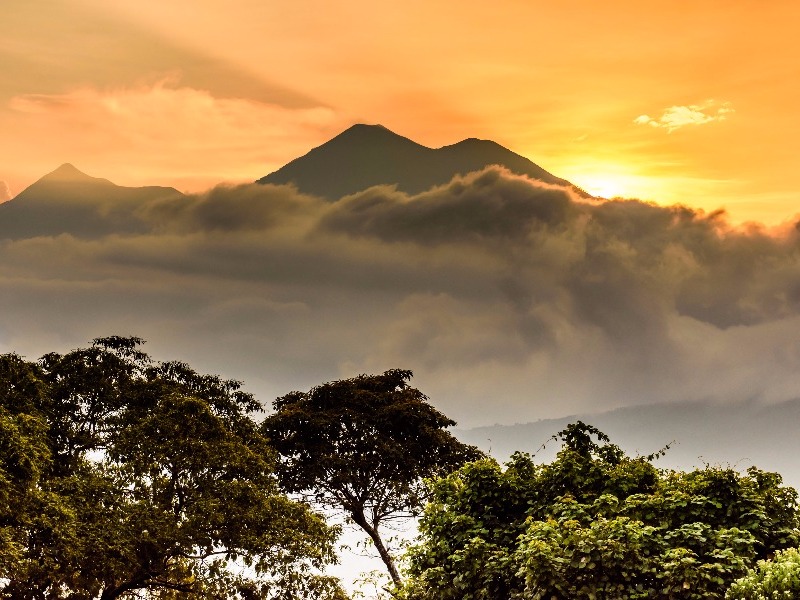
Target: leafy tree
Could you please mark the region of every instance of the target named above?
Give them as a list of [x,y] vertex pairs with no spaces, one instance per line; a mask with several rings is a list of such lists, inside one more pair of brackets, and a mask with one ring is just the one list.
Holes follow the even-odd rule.
[[[156,363],[139,350],[142,339],[113,337],[95,340],[91,347],[62,354],[51,353],[34,363],[9,354],[0,358],[0,597],[37,600],[64,598],[109,600],[144,593],[157,598],[284,598],[290,589],[293,597],[344,597],[335,582],[317,575],[317,568],[332,559],[335,534],[307,505],[290,500],[280,492],[274,472],[276,457],[252,417],[261,406],[236,383],[196,372],[181,362]],[[240,566],[257,575],[248,577]]]
[[0,573],[5,572],[21,559],[26,541],[26,526],[34,520],[44,507],[52,508],[50,498],[38,488],[38,482],[51,463],[50,450],[46,442],[47,423],[34,409],[34,405],[42,396],[42,387],[36,378],[34,370],[22,359],[14,355],[0,356],[0,380],[6,384],[0,386]]
[[284,490],[295,493],[305,493],[322,505],[343,510],[348,517],[369,535],[394,582],[401,582],[397,567],[381,536],[380,526],[391,519],[417,514],[427,495],[424,479],[444,474],[483,455],[476,449],[460,442],[444,429],[456,423],[430,405],[426,396],[408,384],[413,373],[405,370],[391,370],[379,375],[365,375],[320,385],[307,392],[293,392],[274,401],[275,413],[265,419],[262,430],[281,455],[279,474]]
[[399,595],[406,600],[488,600],[497,598],[614,600],[619,599],[722,599],[729,584],[743,574],[757,559],[799,543],[797,497],[795,490],[781,486],[780,476],[750,468],[745,476],[730,469],[710,467],[690,472],[662,471],[651,464],[656,455],[630,458],[595,428],[578,422],[558,434],[564,445],[551,464],[535,464],[529,455],[515,454],[505,468],[488,459],[471,463],[437,482],[420,524],[420,543],[409,552],[409,576]]
[[776,553],[772,560],[762,560],[743,577],[735,581],[728,590],[725,596],[726,600],[773,600],[794,599],[800,597],[800,549],[790,548]]

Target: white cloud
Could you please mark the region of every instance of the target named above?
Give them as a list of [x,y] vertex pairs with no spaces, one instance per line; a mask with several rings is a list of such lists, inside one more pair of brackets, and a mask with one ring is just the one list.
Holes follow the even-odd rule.
[[683,106],[672,106],[666,109],[658,119],[653,118],[646,114],[640,115],[633,122],[640,125],[647,125],[657,128],[664,128],[670,133],[685,126],[706,124],[712,122],[725,120],[734,110],[729,102],[718,103],[712,99],[702,104]]
[[12,197],[11,191],[10,191],[9,187],[5,181],[0,180],[0,203],[10,200]]

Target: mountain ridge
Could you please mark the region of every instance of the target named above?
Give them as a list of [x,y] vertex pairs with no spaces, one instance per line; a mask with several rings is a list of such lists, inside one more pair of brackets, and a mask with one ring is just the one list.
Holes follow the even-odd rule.
[[161,198],[184,196],[172,187],[154,186],[132,187],[120,186],[107,179],[91,176],[81,171],[70,163],[65,163],[43,176],[7,202],[0,204],[0,239],[18,239],[28,237],[60,235],[66,233],[82,237],[93,237],[109,233],[133,233],[142,229],[140,222],[129,219],[136,207]]
[[[48,173],[32,184],[33,185],[42,181],[79,182],[90,183],[88,182],[116,185],[107,179],[98,177],[91,176],[79,170],[71,163],[64,163],[49,173]],[[30,188],[30,185],[26,190]]]
[[669,451],[656,463],[659,467],[686,470],[709,464],[728,466],[741,469],[754,465],[765,470],[779,472],[790,485],[800,487],[800,470],[794,457],[800,452],[800,439],[795,434],[796,424],[800,418],[800,398],[777,403],[744,402],[718,403],[703,400],[633,405],[600,412],[590,412],[509,425],[489,425],[454,429],[453,433],[463,442],[476,445],[501,461],[506,461],[515,450],[536,454],[537,462],[550,462],[561,445],[551,437],[569,424],[579,420],[597,427],[630,454],[647,455],[669,446]]
[[585,198],[590,196],[568,181],[555,176],[533,162],[493,141],[476,138],[469,138],[438,148],[429,148],[394,132],[382,125],[356,124],[277,170],[257,180],[261,184],[293,184],[302,192],[334,200],[363,190],[376,185],[395,185],[399,191],[415,194],[450,181],[454,176],[480,170],[491,165],[500,165],[519,175],[523,175],[550,184],[569,187]]

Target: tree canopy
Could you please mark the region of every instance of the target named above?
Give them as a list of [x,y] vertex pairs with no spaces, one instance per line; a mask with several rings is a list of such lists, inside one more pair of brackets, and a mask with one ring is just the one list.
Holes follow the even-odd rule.
[[317,568],[332,560],[335,532],[307,506],[280,493],[274,472],[276,456],[252,417],[261,406],[235,382],[200,374],[181,362],[156,362],[140,350],[141,339],[113,337],[95,340],[92,346],[63,354],[51,353],[32,363],[14,354],[0,355],[0,597],[37,600],[62,598],[111,600],[141,592],[160,598],[259,598],[344,597],[336,582],[317,575]]
[[426,478],[444,475],[467,462],[483,456],[477,449],[460,442],[445,430],[456,423],[431,406],[423,393],[409,385],[412,372],[404,370],[391,370],[379,375],[365,375],[320,385],[307,392],[295,392],[276,399],[274,403],[275,413],[265,419],[262,430],[281,455],[279,471],[281,483],[286,491],[308,494],[321,504],[341,509],[370,536],[393,580],[398,584],[400,580],[395,563],[380,534],[380,526],[389,519],[418,513],[427,497]]
[[800,549],[790,548],[776,553],[772,560],[761,560],[744,576],[733,583],[726,593],[725,600],[788,600],[800,597]]
[[[110,337],[95,340],[92,346],[31,361],[14,354],[0,355],[0,598],[19,600],[107,600],[136,597],[253,600],[347,599],[337,580],[320,573],[333,559],[337,531],[312,510],[308,501],[339,509],[370,536],[394,582],[393,595],[400,600],[636,600],[735,600],[797,594],[800,569],[797,492],[782,485],[781,476],[752,467],[745,473],[713,465],[687,472],[659,469],[652,463],[659,454],[630,457],[595,428],[578,421],[553,437],[563,444],[553,463],[537,464],[529,454],[516,453],[504,467],[446,431],[454,422],[429,404],[426,396],[409,385],[411,371],[395,370],[328,383],[275,399],[274,413],[258,424],[259,403],[236,382],[198,373],[182,362],[156,362],[143,352],[139,338]],[[424,503],[418,543],[407,553],[405,583],[381,534],[381,526],[391,519],[419,515]]]
[[469,464],[434,484],[433,496],[420,522],[420,543],[410,551],[407,581],[400,594],[405,600],[491,600],[501,598],[522,598],[535,600],[704,599],[724,598],[726,587],[757,561],[780,549],[798,545],[797,493],[782,485],[779,475],[750,468],[745,475],[727,468],[709,466],[689,472],[659,470],[651,463],[655,456],[628,457],[595,428],[578,422],[557,435],[564,444],[552,464],[535,464],[529,455],[515,454],[505,468],[488,459]]

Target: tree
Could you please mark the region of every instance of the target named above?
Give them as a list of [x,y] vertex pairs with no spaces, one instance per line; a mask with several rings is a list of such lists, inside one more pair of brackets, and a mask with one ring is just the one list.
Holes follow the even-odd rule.
[[0,573],[6,573],[22,557],[26,540],[26,525],[34,521],[41,510],[51,504],[49,497],[37,486],[51,461],[50,450],[46,443],[47,423],[35,410],[34,406],[42,398],[42,386],[37,380],[33,369],[25,361],[14,355],[0,356],[0,442]]
[[[91,347],[63,354],[51,353],[32,363],[13,355],[0,355],[0,531],[0,595],[6,598],[40,600],[62,598],[113,600],[142,592],[157,598],[282,598],[304,578],[307,597],[344,597],[335,582],[318,575],[318,567],[333,559],[334,532],[307,505],[289,499],[279,490],[274,472],[276,457],[252,417],[261,406],[235,382],[200,374],[180,362],[157,363],[139,350],[142,339],[113,337],[95,340]],[[237,566],[249,567],[250,576]]]
[[379,375],[361,375],[355,378],[327,383],[305,392],[293,392],[274,401],[275,413],[264,419],[262,431],[281,455],[279,474],[282,486],[287,492],[307,494],[322,505],[343,510],[348,517],[369,535],[394,583],[401,583],[397,567],[381,536],[380,527],[389,520],[417,514],[428,494],[423,479],[444,474],[483,455],[475,448],[461,443],[444,429],[456,423],[430,405],[426,396],[408,384],[413,373],[405,370],[391,370]]
[[723,599],[727,586],[758,560],[781,548],[795,546],[800,541],[796,491],[782,486],[780,476],[753,468],[743,475],[730,469],[709,467],[689,472],[657,470],[652,462],[656,455],[629,458],[599,430],[579,422],[556,435],[564,444],[551,464],[535,464],[529,455],[515,454],[505,468],[488,459],[469,464],[437,482],[420,524],[420,543],[409,551],[409,576],[399,596],[407,600],[488,600],[497,598],[614,600],[619,599]]
[[777,552],[771,560],[762,560],[744,576],[733,583],[726,593],[725,600],[765,600],[792,599],[800,597],[800,549],[790,548],[785,550]]

